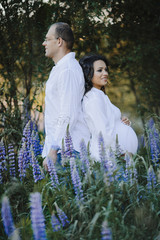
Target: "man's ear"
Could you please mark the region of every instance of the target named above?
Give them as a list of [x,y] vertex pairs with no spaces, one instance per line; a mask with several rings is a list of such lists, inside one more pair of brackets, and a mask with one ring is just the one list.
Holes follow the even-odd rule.
[[58,39],[58,45],[59,47],[62,46],[63,42],[63,40],[60,36]]

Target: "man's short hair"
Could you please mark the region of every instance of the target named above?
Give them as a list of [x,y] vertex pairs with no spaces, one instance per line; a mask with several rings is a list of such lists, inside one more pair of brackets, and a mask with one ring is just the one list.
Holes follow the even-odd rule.
[[55,27],[55,34],[57,38],[60,37],[66,42],[66,45],[68,49],[72,50],[72,49],[74,42],[74,38],[72,30],[68,24],[63,22],[58,22],[52,25],[53,27],[53,25],[57,27]]

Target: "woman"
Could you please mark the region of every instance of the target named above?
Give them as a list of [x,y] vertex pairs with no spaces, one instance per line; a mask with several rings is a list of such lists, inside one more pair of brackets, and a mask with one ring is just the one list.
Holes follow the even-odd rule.
[[83,100],[83,109],[86,121],[89,128],[91,134],[90,147],[91,155],[98,160],[99,158],[99,150],[98,141],[99,133],[101,132],[103,136],[106,150],[111,148],[115,151],[116,140],[117,135],[118,137],[118,142],[121,149],[123,153],[128,152],[133,154],[137,153],[138,141],[137,137],[134,131],[130,126],[130,121],[125,117],[122,118],[120,110],[114,105],[111,102],[105,92],[104,86],[108,83],[108,62],[106,58],[102,56],[96,55],[92,55],[90,56],[86,56],[80,59],[80,64],[82,68],[84,73],[85,83],[85,94]]

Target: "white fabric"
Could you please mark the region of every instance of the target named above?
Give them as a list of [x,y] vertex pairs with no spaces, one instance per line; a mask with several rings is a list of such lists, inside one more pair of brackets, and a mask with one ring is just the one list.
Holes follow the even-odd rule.
[[61,59],[57,63],[52,69],[48,80],[46,84],[45,101],[45,132],[46,134],[44,148],[42,154],[44,158],[49,152],[52,145],[57,145],[61,148],[62,143],[62,139],[65,138],[67,125],[69,124],[69,128],[73,143],[74,149],[79,152],[80,148],[80,142],[83,138],[87,145],[89,138],[89,131],[85,123],[83,115],[82,110],[81,102],[83,97],[84,91],[84,79],[82,70],[78,62],[75,58],[75,52],[70,52]]
[[123,123],[121,119],[121,114],[120,110],[116,106],[112,104],[107,95],[104,94],[103,91],[93,87],[90,91],[85,94],[83,101],[83,108],[85,119],[90,131],[91,135],[90,147],[91,155],[98,160],[99,158],[99,148],[98,143],[99,133],[101,132],[103,136],[105,144],[105,148],[108,149],[111,147],[114,151],[116,142],[116,135],[118,135],[118,141],[120,146],[123,151],[127,151],[136,154],[138,145],[138,140],[136,135],[133,129],[129,126]]

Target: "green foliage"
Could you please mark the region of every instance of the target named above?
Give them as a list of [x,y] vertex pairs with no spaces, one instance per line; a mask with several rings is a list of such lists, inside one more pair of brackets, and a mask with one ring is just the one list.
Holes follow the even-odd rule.
[[[33,236],[29,210],[30,210],[29,196],[31,192],[41,192],[43,209],[46,225],[47,239],[72,239],[76,240],[81,239],[93,239],[97,240],[101,238],[101,225],[106,218],[112,231],[113,239],[126,240],[131,239],[154,239],[158,236],[159,216],[159,204],[160,198],[159,181],[155,187],[148,189],[146,184],[141,177],[142,174],[146,180],[148,167],[143,158],[137,155],[131,161],[131,165],[126,169],[125,162],[120,163],[112,174],[112,181],[102,167],[101,163],[94,163],[90,162],[90,170],[85,175],[81,170],[81,162],[79,158],[75,160],[78,167],[83,188],[84,198],[84,202],[77,202],[73,188],[73,184],[71,178],[69,166],[67,162],[64,170],[57,170],[58,176],[60,183],[57,187],[53,188],[50,181],[49,174],[45,172],[45,179],[33,184],[33,178],[30,169],[22,184],[17,180],[12,181],[5,186],[5,193],[9,198],[16,226],[19,230],[21,239],[32,239]],[[70,221],[69,225],[57,232],[53,232],[51,224],[51,215],[54,211],[56,215],[56,203],[64,211]],[[146,171],[139,172],[137,180],[133,173],[142,165]],[[125,171],[133,172],[127,181],[125,178]],[[4,239],[6,235],[3,233]]]
[[50,25],[55,22],[60,21],[68,22],[73,29],[75,37],[75,50],[77,53],[77,57],[91,51],[97,51],[101,37],[101,31],[98,29],[105,27],[99,20],[102,13],[101,9],[105,6],[103,1],[98,1],[94,2],[85,0],[80,2],[74,1],[51,1],[45,2],[28,0],[30,1],[6,1],[2,0],[0,7],[0,18],[1,22],[0,31],[0,43],[1,47],[0,56],[0,76],[2,80],[0,87],[0,93],[1,97],[0,102],[1,107],[0,132],[0,136],[7,142],[9,140],[18,144],[22,136],[22,129],[30,117],[30,113],[39,90],[43,87],[43,83],[47,78],[50,70],[53,64],[44,57],[42,43],[46,33]]
[[109,48],[112,53],[112,62],[115,66],[115,75],[117,75],[116,71],[118,66],[122,78],[126,78],[130,81],[128,83],[135,96],[139,112],[143,119],[147,112],[149,113],[155,113],[159,116],[159,96],[160,86],[159,82],[160,74],[160,61],[158,55],[158,50],[160,46],[160,42],[159,37],[160,33],[159,22],[159,15],[160,5],[155,1],[151,1],[147,0],[143,1],[118,1],[116,0],[111,2],[111,8],[108,16],[111,22],[108,26],[108,36]]

